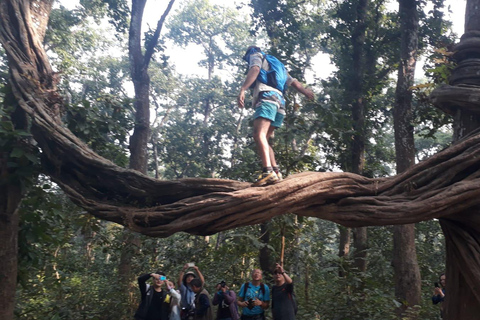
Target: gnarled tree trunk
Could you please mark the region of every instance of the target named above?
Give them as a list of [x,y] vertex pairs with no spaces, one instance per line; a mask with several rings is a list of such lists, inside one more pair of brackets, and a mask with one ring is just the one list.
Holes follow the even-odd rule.
[[[478,319],[480,312],[480,293],[478,289],[480,284],[480,206],[473,206],[455,215],[439,219],[445,236],[447,255],[445,314],[445,320],[471,320]],[[433,101],[441,108],[454,116],[454,140],[458,141],[479,127],[480,121],[480,0],[467,0],[467,5],[465,19],[465,33],[454,49],[455,53],[454,57],[458,63],[450,78],[450,84],[435,91],[432,95]]]

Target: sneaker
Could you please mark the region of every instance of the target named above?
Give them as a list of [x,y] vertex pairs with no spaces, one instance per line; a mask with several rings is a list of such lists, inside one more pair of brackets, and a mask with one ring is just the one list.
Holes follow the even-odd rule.
[[276,173],[273,171],[271,172],[265,172],[261,174],[258,178],[252,185],[253,186],[262,186],[266,185],[273,184],[279,181],[279,180]]
[[279,181],[283,180],[283,177],[280,171],[276,172],[276,173],[278,180]]

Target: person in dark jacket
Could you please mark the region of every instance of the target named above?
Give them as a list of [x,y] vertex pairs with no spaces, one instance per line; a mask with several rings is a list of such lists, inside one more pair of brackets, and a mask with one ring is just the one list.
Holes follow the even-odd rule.
[[216,320],[238,320],[239,318],[238,310],[236,300],[236,295],[234,291],[229,289],[225,281],[221,281],[216,287],[217,291],[214,296],[212,302],[213,305],[218,305],[217,311],[217,315]]
[[[171,298],[167,290],[163,290],[162,287],[167,280],[163,272],[157,271],[156,273],[144,274],[138,278],[138,282],[141,295],[141,302],[135,314],[134,318],[137,320],[168,320],[170,311],[170,302]],[[153,278],[152,285],[147,285],[146,281],[151,278]]]
[[191,288],[195,294],[195,303],[194,316],[194,320],[213,320],[213,315],[211,303],[209,294],[206,289],[203,288],[203,284],[200,279],[194,278],[190,283]]
[[439,304],[440,308],[441,318],[443,319],[445,315],[444,314],[444,309],[443,304],[445,297],[446,278],[445,274],[441,274],[439,278],[439,283],[435,283],[434,294],[432,297],[432,303],[435,304]]

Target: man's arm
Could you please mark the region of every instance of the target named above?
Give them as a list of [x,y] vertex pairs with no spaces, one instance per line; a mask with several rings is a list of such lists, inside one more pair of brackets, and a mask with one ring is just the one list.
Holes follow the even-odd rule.
[[141,294],[141,299],[144,300],[146,295],[146,282],[151,276],[151,274],[144,274],[140,276],[139,276],[137,280],[138,280],[139,289]]
[[201,280],[202,284],[202,286],[204,285],[205,281],[204,277],[203,276],[203,275],[198,267],[199,266],[195,266],[192,268],[194,268],[198,275],[200,280]]
[[236,295],[234,291],[233,290],[229,290],[225,292],[224,293],[224,297],[226,304],[230,305],[232,303],[236,300]]
[[256,66],[254,66],[249,69],[246,78],[243,84],[240,89],[239,96],[238,94],[237,101],[238,105],[240,108],[244,108],[245,95],[245,91],[254,83],[257,78],[259,73],[260,73],[260,67]]
[[243,308],[248,306],[248,302],[244,300],[244,297],[242,296],[242,292],[244,292],[244,288],[245,284],[242,284],[238,298],[237,303],[238,306]]
[[179,275],[178,283],[178,287],[180,287],[183,281],[183,277],[186,269],[188,268],[188,264],[185,264],[182,269],[182,270]]
[[284,277],[285,281],[287,284],[291,284],[293,281],[286,273],[282,265],[281,265],[277,263],[275,269],[276,267],[276,270],[281,272]]
[[314,94],[312,90],[304,87],[303,86],[298,80],[294,79],[292,83],[289,85],[292,87],[298,92],[302,94],[308,98],[308,99],[313,100],[314,98]]

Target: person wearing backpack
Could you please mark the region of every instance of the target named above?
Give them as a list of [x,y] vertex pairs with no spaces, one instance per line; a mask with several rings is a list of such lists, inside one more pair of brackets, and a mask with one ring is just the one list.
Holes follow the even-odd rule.
[[[144,274],[137,278],[141,295],[141,302],[134,316],[135,320],[168,320],[169,318],[171,297],[167,291],[162,289],[162,287],[166,280],[165,273],[158,271],[156,273]],[[153,282],[152,285],[147,285],[146,282],[149,278],[153,278]]]
[[257,146],[257,150],[262,162],[262,173],[252,186],[261,186],[275,183],[281,180],[282,176],[275,158],[274,152],[268,141],[274,134],[274,130],[282,125],[285,114],[285,102],[283,93],[289,85],[309,99],[314,99],[314,93],[309,89],[304,88],[300,82],[289,75],[284,66],[278,59],[270,55],[263,53],[259,47],[253,46],[249,46],[243,59],[250,65],[245,79],[237,98],[237,103],[240,108],[244,108],[246,90],[253,87],[252,102],[252,106],[255,110],[254,115],[254,131],[253,135]]
[[242,308],[242,313],[241,320],[265,320],[265,310],[268,309],[270,300],[270,291],[267,285],[262,282],[262,271],[259,269],[254,269],[251,274],[252,280],[243,284],[239,290],[237,305]]
[[281,265],[277,263],[273,275],[275,284],[272,288],[272,310],[273,320],[295,320],[297,308],[296,302],[293,290],[293,283],[292,279],[288,276]]

